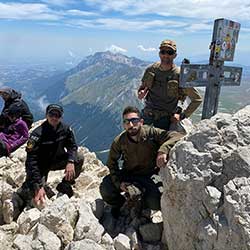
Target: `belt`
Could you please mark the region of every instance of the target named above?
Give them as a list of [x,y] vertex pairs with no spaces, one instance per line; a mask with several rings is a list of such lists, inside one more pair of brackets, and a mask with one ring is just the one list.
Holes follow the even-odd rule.
[[149,108],[144,108],[143,110],[143,114],[148,117],[155,119],[153,120],[158,120],[163,117],[171,117],[172,113],[171,113],[167,111],[154,110]]

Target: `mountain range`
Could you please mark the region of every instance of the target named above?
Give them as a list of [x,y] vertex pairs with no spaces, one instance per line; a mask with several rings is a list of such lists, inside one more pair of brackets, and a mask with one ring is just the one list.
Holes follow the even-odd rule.
[[91,56],[87,57],[74,68],[58,76],[58,78],[54,78],[54,84],[41,94],[41,97],[45,97],[46,102],[52,102],[61,103],[64,107],[65,111],[65,115],[64,119],[70,123],[74,129],[79,144],[87,145],[91,150],[100,151],[107,149],[115,136],[121,131],[121,113],[124,107],[128,105],[134,105],[142,107],[142,103],[136,98],[136,92],[143,72],[149,63],[135,58],[109,52],[99,52]]
[[[44,115],[45,106],[49,103],[61,103],[65,110],[64,120],[73,126],[79,144],[87,146],[91,150],[96,152],[100,151],[104,151],[108,149],[113,139],[122,130],[121,114],[124,107],[128,105],[134,105],[142,109],[143,103],[137,99],[136,94],[142,75],[146,67],[153,62],[148,62],[132,57],[128,57],[121,54],[107,51],[105,52],[99,52],[85,58],[76,66],[71,69],[64,71],[55,71],[53,67],[47,72],[38,67],[33,67],[33,71],[26,70],[23,74],[15,75],[12,88],[21,89],[29,103],[36,119],[41,119]],[[223,87],[221,93],[219,107],[219,111],[232,113],[248,104],[249,104],[250,80],[250,67],[246,66],[243,69],[244,76],[240,87]],[[192,117],[194,121],[200,120],[201,107]],[[3,76],[12,76],[3,70]],[[0,82],[4,79],[1,75],[0,69]],[[204,89],[201,89],[201,93],[204,94]],[[26,74],[29,77],[25,78]]]

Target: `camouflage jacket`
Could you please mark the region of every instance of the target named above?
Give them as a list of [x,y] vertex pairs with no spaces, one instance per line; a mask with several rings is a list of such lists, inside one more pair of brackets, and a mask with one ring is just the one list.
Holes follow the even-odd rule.
[[[171,148],[183,135],[177,132],[168,132],[164,130],[157,128],[145,125],[144,124],[141,128],[138,140],[138,142],[133,141],[128,135],[127,131],[124,131],[113,140],[109,154],[107,165],[109,167],[111,178],[115,186],[119,189],[120,183],[120,175],[151,175],[154,173],[156,165],[156,159],[158,152],[162,152],[167,154]],[[118,164],[122,162],[122,167]]]
[[173,113],[174,113],[177,106],[179,100],[184,101],[188,96],[192,102],[188,106],[184,111],[185,116],[188,117],[196,110],[202,101],[202,99],[199,93],[196,89],[192,87],[188,88],[179,88],[179,82],[180,68],[175,65],[171,70],[166,71],[162,70],[160,66],[160,62],[157,62],[147,68],[143,76],[142,80],[142,84],[140,87],[140,89],[148,88],[149,90],[145,100],[146,108],[153,110],[160,111],[164,111],[171,115]]

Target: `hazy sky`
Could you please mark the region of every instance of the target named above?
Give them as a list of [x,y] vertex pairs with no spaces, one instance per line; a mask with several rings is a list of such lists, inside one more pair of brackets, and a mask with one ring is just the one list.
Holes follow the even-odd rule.
[[175,0],[65,0],[34,0],[0,1],[0,61],[9,58],[13,60],[31,59],[61,60],[68,57],[75,58],[80,58],[98,51],[110,50],[117,51],[129,56],[134,56],[148,60],[158,59],[158,49],[160,41],[167,38],[176,40],[178,48],[178,54],[179,58],[202,55],[205,60],[209,53],[209,46],[211,39],[214,19],[223,17],[241,23],[241,29],[235,57],[235,62],[247,64],[250,54],[250,4],[249,0]]

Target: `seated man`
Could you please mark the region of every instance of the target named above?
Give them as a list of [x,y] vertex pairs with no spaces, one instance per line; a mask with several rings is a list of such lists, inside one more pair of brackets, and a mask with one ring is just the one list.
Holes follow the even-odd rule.
[[33,116],[29,109],[28,105],[26,103],[21,97],[21,93],[18,92],[11,88],[7,87],[1,87],[0,91],[0,95],[3,99],[4,101],[4,106],[0,116],[0,128],[2,129],[8,127],[8,126],[10,122],[7,118],[6,115],[9,109],[13,106],[18,107],[21,116],[23,121],[25,121],[29,129],[30,129],[33,122]]
[[77,155],[77,147],[72,129],[67,125],[62,122],[63,109],[60,105],[54,104],[50,104],[46,110],[46,121],[44,122],[32,132],[28,141],[26,149],[27,153],[26,166],[26,179],[21,188],[14,195],[12,201],[6,200],[3,205],[3,209],[5,209],[5,222],[10,223],[13,219],[16,219],[25,206],[33,199],[34,204],[39,206],[44,204],[45,198],[46,193],[49,199],[55,193],[46,185],[48,174],[51,171],[65,169],[65,175],[62,181],[58,184],[56,189],[61,193],[67,194],[70,198],[73,194],[72,186],[75,182],[75,179],[79,176],[82,170],[83,160],[84,162],[83,156]]
[[[164,130],[148,126],[143,124],[143,119],[141,119],[139,110],[137,108],[128,106],[123,112],[123,124],[125,131],[124,131],[114,139],[109,154],[107,165],[110,171],[110,174],[104,178],[100,186],[100,191],[104,201],[105,201],[112,206],[111,213],[116,219],[119,215],[121,207],[125,201],[125,198],[119,193],[124,192],[128,192],[128,188],[132,183],[144,189],[144,193],[143,198],[144,208],[149,208],[155,210],[160,210],[160,197],[161,195],[156,185],[150,177],[157,172],[155,168],[157,164],[159,168],[165,166],[167,162],[169,149],[184,135],[176,132],[168,132]],[[119,160],[123,160],[123,165],[119,168]]]
[[28,140],[28,128],[26,124],[20,117],[20,113],[18,107],[14,106],[12,106],[8,111],[6,114],[10,122],[10,125],[6,128],[4,132],[0,132],[0,157],[4,156],[8,156],[9,154],[17,149],[22,145]]

